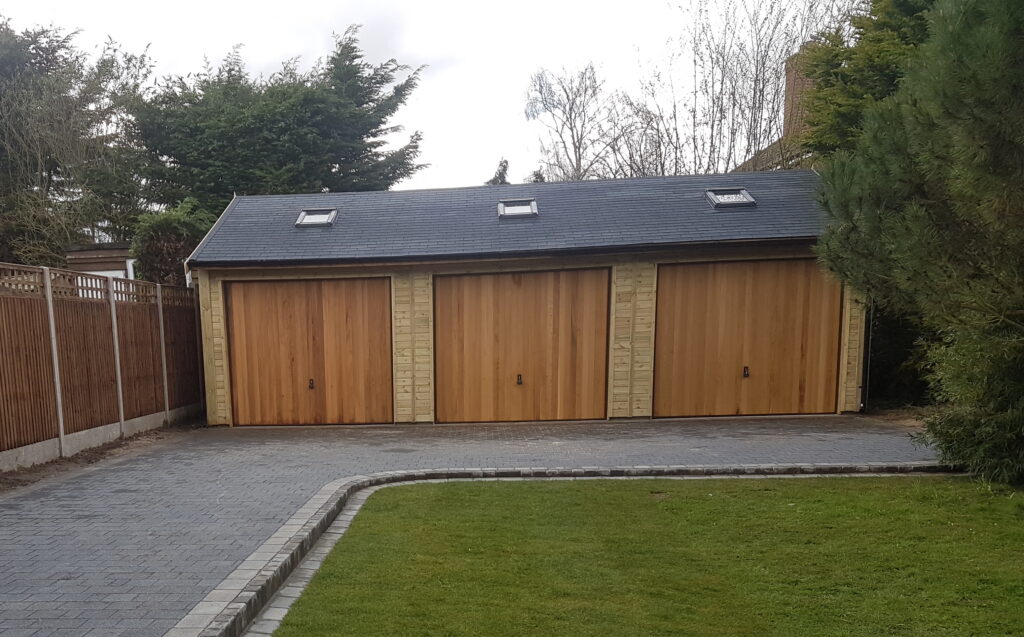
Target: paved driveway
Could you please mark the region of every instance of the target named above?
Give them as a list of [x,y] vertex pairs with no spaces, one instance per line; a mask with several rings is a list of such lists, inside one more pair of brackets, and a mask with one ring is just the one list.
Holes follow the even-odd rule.
[[560,467],[684,464],[851,463],[933,460],[933,452],[912,444],[907,427],[862,417],[822,417],[456,426],[433,425],[364,427],[203,429],[179,433],[131,453],[0,495],[0,635],[51,635],[158,636],[167,631],[325,483],[349,475],[387,470],[450,467]]

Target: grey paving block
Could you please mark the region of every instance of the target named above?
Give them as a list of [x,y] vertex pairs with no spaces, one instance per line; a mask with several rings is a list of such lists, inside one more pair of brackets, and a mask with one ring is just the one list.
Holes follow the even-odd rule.
[[[873,467],[895,462],[934,461],[933,451],[913,445],[906,428],[867,417],[820,417],[488,425],[427,425],[317,428],[218,428],[197,430],[0,495],[0,563],[11,567],[0,570],[0,635],[53,636],[61,630],[82,634],[161,635],[169,631],[329,481],[383,471],[432,470],[441,467],[476,467],[481,476],[513,467],[617,467],[687,465],[712,467],[730,464],[857,464]],[[196,636],[198,630],[184,629],[169,634]]]

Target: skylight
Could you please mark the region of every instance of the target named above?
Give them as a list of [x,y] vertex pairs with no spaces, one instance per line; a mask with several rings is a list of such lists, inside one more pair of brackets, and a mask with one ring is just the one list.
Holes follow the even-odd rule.
[[498,211],[499,217],[524,217],[537,216],[538,212],[537,204],[535,199],[526,199],[502,200],[498,202]]
[[337,209],[307,209],[301,211],[295,225],[298,227],[323,226],[329,226],[333,224],[337,213]]
[[705,195],[714,208],[735,207],[751,207],[756,206],[756,201],[745,188],[717,188],[705,190]]

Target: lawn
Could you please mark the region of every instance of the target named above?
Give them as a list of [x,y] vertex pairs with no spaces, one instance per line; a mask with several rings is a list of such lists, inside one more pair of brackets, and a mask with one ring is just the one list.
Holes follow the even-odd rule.
[[441,483],[385,488],[370,498],[301,598],[295,603],[275,637],[406,635],[456,636],[699,635],[1024,635],[1024,491],[992,490],[963,478],[925,477],[732,480],[635,480]]

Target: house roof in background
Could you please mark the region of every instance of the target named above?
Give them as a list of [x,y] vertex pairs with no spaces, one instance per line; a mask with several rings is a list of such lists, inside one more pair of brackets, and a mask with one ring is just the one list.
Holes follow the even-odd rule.
[[[187,262],[197,267],[309,264],[552,254],[585,251],[648,249],[706,242],[801,239],[816,238],[824,229],[824,214],[817,201],[820,178],[810,170],[505,185],[425,190],[246,196],[236,197]],[[705,196],[706,189],[744,187],[756,200],[756,207],[713,208]],[[498,218],[498,201],[535,198],[539,214],[520,218]],[[337,208],[337,217],[330,226],[295,227],[302,209]]]
[[81,252],[102,251],[119,252],[123,251],[127,253],[130,249],[131,244],[128,242],[100,242],[89,244],[75,244],[68,247],[65,252],[68,253]]

